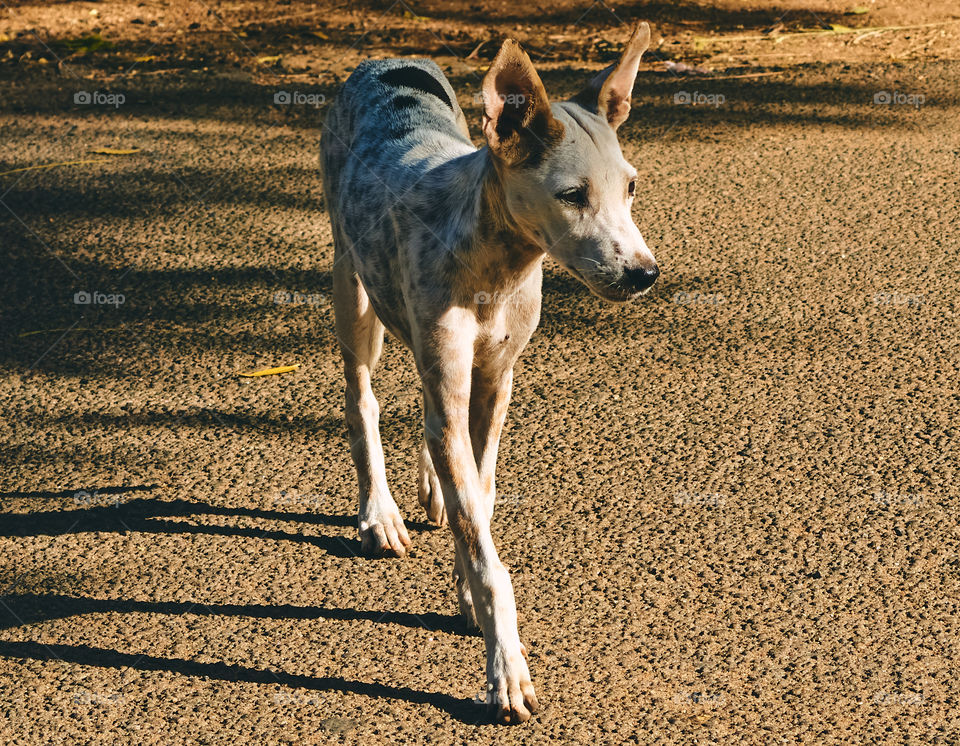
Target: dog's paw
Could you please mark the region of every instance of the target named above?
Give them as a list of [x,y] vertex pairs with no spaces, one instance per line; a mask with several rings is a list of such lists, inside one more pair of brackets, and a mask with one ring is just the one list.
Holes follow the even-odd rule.
[[439,480],[434,469],[431,458],[425,444],[421,451],[418,486],[418,501],[425,510],[429,520],[439,526],[443,526],[448,523]]
[[510,656],[496,655],[492,665],[488,665],[487,706],[487,713],[501,724],[516,724],[525,722],[538,711],[539,706],[526,662],[526,648],[521,644],[518,650]]
[[404,557],[411,543],[402,518],[395,506],[392,511],[370,512],[365,516],[361,516],[359,520],[359,529],[362,551],[365,555],[373,557]]

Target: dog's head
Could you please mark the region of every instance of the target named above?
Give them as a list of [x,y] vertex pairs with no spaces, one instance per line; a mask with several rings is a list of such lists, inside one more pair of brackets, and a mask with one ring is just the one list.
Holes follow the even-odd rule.
[[660,272],[630,213],[637,187],[637,172],[623,157],[615,131],[629,115],[631,94],[640,60],[650,41],[649,25],[642,23],[636,27],[618,63],[600,72],[585,89],[568,101],[550,105],[543,85],[528,56],[514,40],[505,41],[483,82],[483,130],[502,184],[507,208],[520,228],[595,294],[607,300],[626,301],[650,289]]

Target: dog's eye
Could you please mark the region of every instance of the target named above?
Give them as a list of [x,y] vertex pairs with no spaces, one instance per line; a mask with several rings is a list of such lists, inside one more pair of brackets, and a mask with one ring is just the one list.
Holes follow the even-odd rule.
[[634,196],[636,187],[636,180],[632,179],[628,185],[628,194],[631,198]]
[[557,199],[568,204],[581,208],[586,207],[587,203],[587,188],[585,184],[581,186],[572,188],[560,192],[555,195]]

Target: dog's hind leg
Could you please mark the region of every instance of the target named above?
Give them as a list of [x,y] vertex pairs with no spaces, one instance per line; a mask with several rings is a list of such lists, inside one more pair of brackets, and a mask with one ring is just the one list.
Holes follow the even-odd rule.
[[418,501],[427,513],[428,519],[439,526],[444,526],[447,522],[440,484],[425,440],[422,445],[420,454],[418,484]]
[[359,503],[358,522],[363,552],[375,556],[391,555],[404,556],[411,543],[400,514],[387,486],[382,446],[378,427],[379,406],[371,387],[371,378],[382,349],[384,327],[377,317],[349,256],[335,252],[333,285],[337,336],[343,357],[346,382],[346,419],[349,433],[351,454],[357,471],[359,486]]
[[489,520],[493,516],[496,493],[495,475],[499,443],[512,392],[513,370],[499,371],[494,375],[485,374],[477,367],[473,371],[469,414],[471,440],[480,480],[484,503]]

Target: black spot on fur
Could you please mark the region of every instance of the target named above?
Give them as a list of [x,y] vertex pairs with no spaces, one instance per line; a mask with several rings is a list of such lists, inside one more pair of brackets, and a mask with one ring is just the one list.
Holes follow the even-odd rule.
[[443,221],[449,213],[451,207],[442,200],[434,200],[429,203],[422,205],[422,213],[424,218],[424,222],[428,225],[435,225]]
[[390,125],[384,132],[385,139],[396,140],[403,139],[413,132],[413,128],[406,125]]
[[415,67],[400,67],[382,73],[378,78],[384,83],[391,86],[406,87],[421,91],[426,94],[436,96],[453,111],[454,106],[442,84],[438,79],[423,69]]
[[377,162],[382,153],[382,144],[375,142],[357,149],[355,152],[361,163],[367,164]]
[[412,96],[406,95],[398,95],[389,102],[390,107],[397,111],[404,111],[419,106],[422,102],[418,99]]

